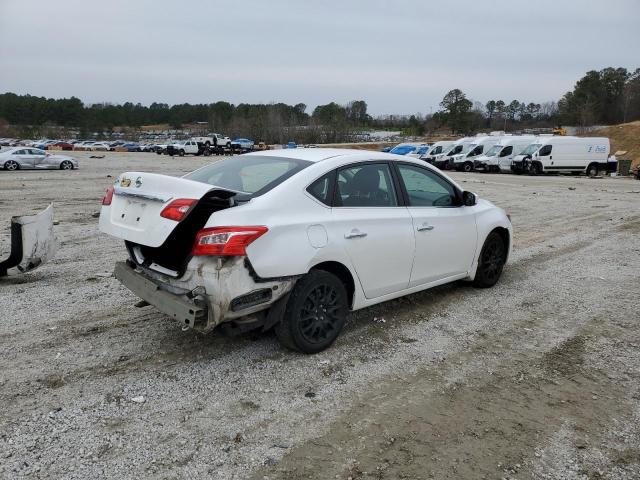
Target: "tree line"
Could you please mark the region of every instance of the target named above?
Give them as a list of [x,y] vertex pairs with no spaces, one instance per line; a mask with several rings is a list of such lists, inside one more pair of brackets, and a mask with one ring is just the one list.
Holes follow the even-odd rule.
[[290,105],[283,103],[257,104],[233,104],[223,101],[207,104],[179,104],[153,103],[149,106],[128,102],[121,104],[102,103],[86,105],[76,97],[57,99],[10,93],[0,94],[0,127],[13,126],[21,127],[20,133],[27,136],[39,136],[45,127],[53,126],[79,129],[82,137],[90,136],[94,132],[109,132],[118,127],[137,129],[144,125],[167,124],[176,129],[193,122],[206,122],[207,129],[235,136],[246,136],[264,141],[281,143],[291,140],[308,143],[346,141],[365,128],[382,129],[398,129],[409,135],[421,135],[446,128],[453,133],[467,133],[484,129],[498,129],[513,130],[529,127],[552,126],[558,124],[582,125],[609,124],[640,119],[640,68],[632,72],[624,68],[607,68],[587,72],[560,100],[541,103],[495,99],[483,103],[471,100],[459,89],[452,89],[443,97],[438,111],[429,115],[388,115],[373,117],[367,112],[367,103],[363,100],[354,100],[343,106],[334,102],[318,106],[309,114],[304,103]]
[[446,94],[440,104],[440,109],[430,120],[436,128],[447,126],[455,133],[474,131],[484,127],[493,128],[507,127],[516,128],[565,124],[586,127],[594,125],[607,125],[627,122],[640,119],[640,68],[630,72],[625,68],[614,68],[610,67],[599,71],[589,71],[576,83],[573,89],[556,102],[546,102],[542,104],[531,102],[490,100],[485,104],[471,101],[460,89],[453,89]]

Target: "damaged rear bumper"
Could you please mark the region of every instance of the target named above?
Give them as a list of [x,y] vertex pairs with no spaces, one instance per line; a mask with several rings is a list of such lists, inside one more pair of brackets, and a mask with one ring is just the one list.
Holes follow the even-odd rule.
[[165,314],[170,316],[184,325],[192,328],[201,321],[206,319],[207,315],[207,309],[206,305],[197,305],[194,300],[189,300],[184,296],[179,295],[163,290],[160,286],[125,262],[117,262],[114,271],[114,276],[126,287],[139,297]]
[[161,273],[139,265],[131,260],[116,263],[114,275],[122,284],[147,303],[179,322],[180,325],[202,332],[210,331],[223,323],[230,323],[234,325],[257,325],[264,320],[268,309],[291,291],[297,277],[266,279],[258,278],[243,257],[229,257],[225,259],[213,257],[194,257],[189,263],[185,272],[180,278],[172,278]]

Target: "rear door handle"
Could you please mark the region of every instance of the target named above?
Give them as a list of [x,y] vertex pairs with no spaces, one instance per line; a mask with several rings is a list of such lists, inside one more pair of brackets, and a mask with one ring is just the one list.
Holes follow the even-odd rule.
[[345,239],[360,238],[366,237],[367,233],[359,231],[358,229],[354,229],[350,232],[344,235]]
[[434,229],[434,226],[432,225],[423,224],[423,225],[418,227],[417,230],[420,231],[430,231]]

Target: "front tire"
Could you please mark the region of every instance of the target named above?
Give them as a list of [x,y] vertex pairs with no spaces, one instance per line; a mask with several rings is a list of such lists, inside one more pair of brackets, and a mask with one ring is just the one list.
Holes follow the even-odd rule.
[[5,162],[4,167],[5,171],[6,170],[12,171],[19,170],[20,166],[19,165],[16,161],[12,160],[8,160],[10,161]]
[[542,168],[539,162],[532,162],[530,166],[529,171],[531,175],[536,176],[542,174]]
[[599,170],[598,165],[594,163],[595,164],[590,164],[588,168],[587,169],[587,175],[590,177],[594,177],[598,176],[599,172]]
[[63,161],[60,165],[60,170],[73,170],[73,165],[71,161]]
[[348,309],[348,298],[346,289],[342,281],[332,274],[321,270],[313,270],[297,281],[288,300],[285,312],[281,321],[274,330],[281,344],[287,348],[307,354],[317,353],[326,349],[334,342],[342,329],[345,322]]
[[488,288],[494,286],[500,278],[506,260],[507,250],[507,246],[501,235],[497,232],[493,230],[487,237],[481,251],[474,281],[474,286],[481,288]]
[[464,172],[468,172],[466,173],[473,171],[473,164],[470,162],[465,162],[462,168]]
[[179,152],[179,156],[182,157],[185,155],[185,152],[182,148]]

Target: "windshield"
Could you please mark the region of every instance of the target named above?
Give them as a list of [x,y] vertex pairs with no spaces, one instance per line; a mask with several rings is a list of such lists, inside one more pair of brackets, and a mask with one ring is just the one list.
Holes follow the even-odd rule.
[[464,145],[460,153],[465,154],[472,150],[472,149],[476,147],[476,144],[468,144]]
[[311,164],[311,162],[288,158],[261,156],[250,156],[245,155],[223,160],[201,168],[184,176],[183,178],[209,184],[215,186],[248,194],[252,197],[262,195]]
[[489,149],[484,156],[491,157],[495,156],[499,154],[503,147],[502,145],[495,145]]
[[541,146],[541,144],[532,144],[528,146],[519,154],[524,155],[530,155],[537,151]]
[[449,156],[457,154],[461,152],[463,147],[463,145],[455,145],[451,147],[450,150],[445,153],[444,156]]
[[467,156],[475,156],[480,155],[483,151],[483,145],[478,145],[470,151]]
[[412,145],[397,145],[397,146],[390,150],[390,153],[401,155],[405,155],[412,152],[416,149],[416,147]]

